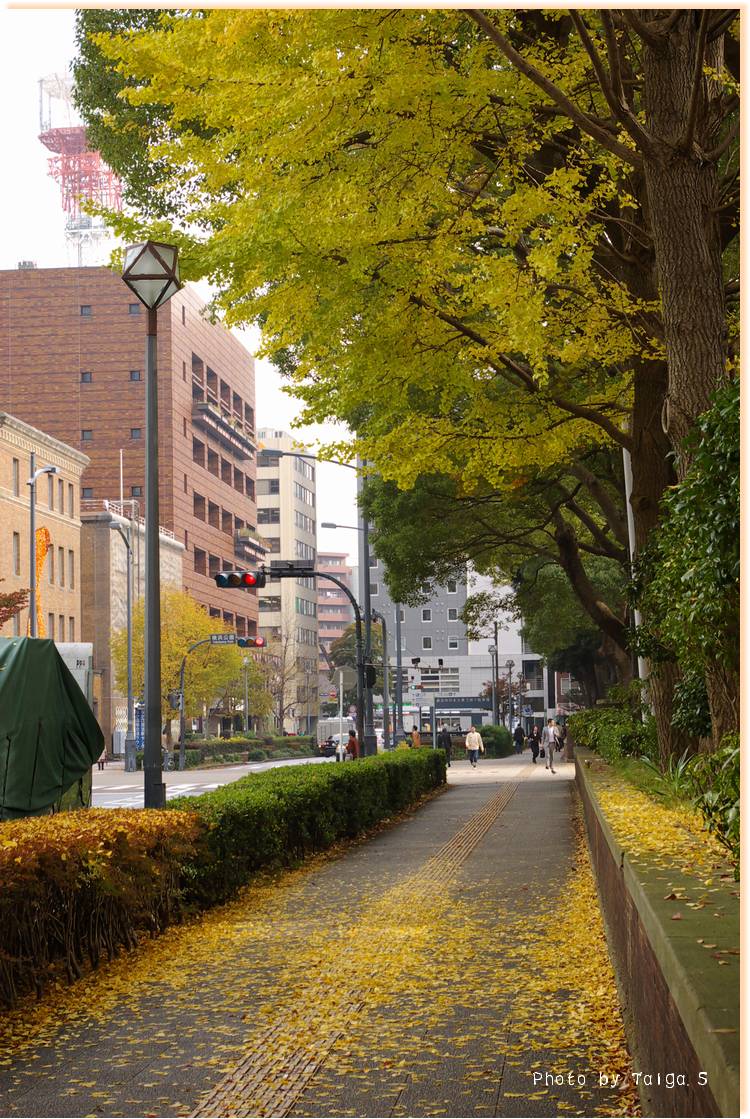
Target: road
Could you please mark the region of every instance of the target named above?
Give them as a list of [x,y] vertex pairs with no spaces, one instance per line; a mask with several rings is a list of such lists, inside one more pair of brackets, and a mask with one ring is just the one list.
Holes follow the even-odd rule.
[[[226,766],[210,769],[194,769],[181,772],[165,772],[164,779],[167,787],[166,794],[168,800],[183,795],[195,795],[212,790],[254,772],[260,772],[282,766],[305,764],[323,764],[334,760],[326,758],[306,757],[299,759],[293,759]],[[143,772],[125,773],[121,762],[109,763],[103,772],[94,767],[93,778],[92,803],[94,807],[117,808],[143,808]]]

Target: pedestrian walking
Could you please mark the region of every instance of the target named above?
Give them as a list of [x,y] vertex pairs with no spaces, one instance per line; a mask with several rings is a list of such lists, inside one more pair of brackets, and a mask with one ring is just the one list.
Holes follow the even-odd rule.
[[106,750],[103,750],[97,761],[98,769],[103,772],[105,768],[106,756]]
[[465,741],[465,744],[472,767],[476,767],[479,753],[484,751],[484,746],[481,736],[476,730],[475,726],[472,725]]
[[529,736],[529,744],[532,755],[532,762],[536,765],[540,750],[540,731],[538,725],[534,724]]
[[558,747],[558,742],[553,718],[549,720],[543,731],[541,740],[542,746],[545,750],[545,768],[554,774],[553,760],[554,762],[554,749]]
[[419,730],[415,724],[411,733],[411,741],[412,747],[417,748],[421,747],[421,735]]
[[349,753],[353,759],[359,758],[359,744],[355,730],[349,730],[349,737],[347,745],[347,753]]
[[447,767],[451,767],[452,742],[452,738],[450,732],[445,724],[443,724],[437,738],[437,746],[446,752]]
[[524,747],[525,737],[523,729],[519,722],[514,731],[513,736],[516,754],[521,754]]

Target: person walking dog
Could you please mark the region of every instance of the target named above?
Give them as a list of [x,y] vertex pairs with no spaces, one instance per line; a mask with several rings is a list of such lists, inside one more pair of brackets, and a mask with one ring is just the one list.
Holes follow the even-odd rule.
[[476,730],[475,726],[472,725],[465,741],[465,745],[467,750],[470,763],[475,768],[477,764],[478,756],[480,752],[484,753],[484,746],[481,736]]

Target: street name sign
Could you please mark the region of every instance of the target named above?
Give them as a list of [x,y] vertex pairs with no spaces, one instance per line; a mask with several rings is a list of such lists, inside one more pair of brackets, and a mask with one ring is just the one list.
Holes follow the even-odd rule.
[[439,697],[434,700],[434,706],[436,709],[449,710],[456,710],[467,709],[471,710],[492,709],[492,703],[490,697],[476,696],[454,696],[452,697]]
[[219,634],[210,634],[210,642],[213,644],[232,644],[236,643],[236,633],[219,633]]

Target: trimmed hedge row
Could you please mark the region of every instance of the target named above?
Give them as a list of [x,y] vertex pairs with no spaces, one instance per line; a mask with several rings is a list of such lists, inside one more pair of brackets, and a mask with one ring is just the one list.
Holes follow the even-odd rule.
[[111,958],[123,947],[133,947],[139,931],[155,932],[180,919],[185,912],[224,901],[261,869],[289,865],[344,838],[351,838],[414,803],[421,796],[445,782],[444,752],[423,749],[387,754],[344,765],[286,767],[251,775],[207,794],[171,801],[169,810],[89,810],[7,822],[0,826],[0,999],[8,1006],[30,990],[40,996],[48,980],[62,967],[71,981],[79,976],[86,957],[95,968],[104,952]]

